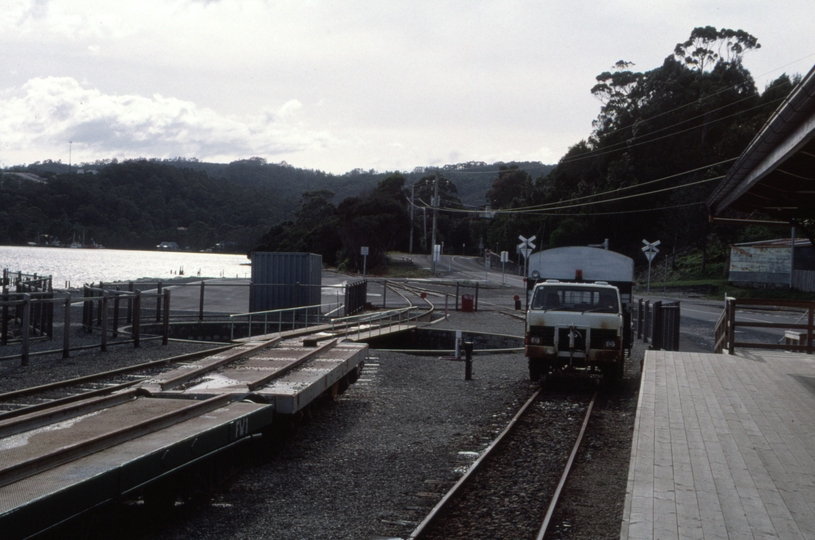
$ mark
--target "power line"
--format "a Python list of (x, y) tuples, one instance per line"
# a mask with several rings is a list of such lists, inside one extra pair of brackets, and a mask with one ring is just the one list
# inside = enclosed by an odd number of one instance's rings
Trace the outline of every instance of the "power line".
[(577, 197), (561, 201), (515, 208), (519, 210), (526, 209), (542, 209), (547, 207), (606, 195), (643, 187), (659, 182), (664, 181), (703, 170), (739, 159), (734, 157), (711, 164), (660, 178), (638, 184), (617, 188), (613, 190)]
[[(635, 143), (622, 142), (613, 144), (607, 149), (592, 151), (570, 158), (561, 160), (558, 164), (567, 163), (571, 163), (594, 158), (613, 153), (619, 152), (622, 148), (615, 148), (625, 144), (625, 149), (632, 148), (648, 144), (697, 129), (703, 128), (713, 124), (751, 111), (777, 102), (783, 101), (787, 97), (783, 97), (725, 116), (698, 125), (687, 128), (658, 137), (646, 139)], [(706, 113), (715, 112), (727, 107), (722, 107)], [(674, 127), (684, 122), (683, 121), (669, 127)], [(668, 128), (666, 127), (658, 132)]]

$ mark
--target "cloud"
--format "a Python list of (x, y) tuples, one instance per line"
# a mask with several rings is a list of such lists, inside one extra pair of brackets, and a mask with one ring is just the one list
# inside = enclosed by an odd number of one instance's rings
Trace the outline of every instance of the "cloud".
[(64, 147), (71, 140), (76, 156), (82, 160), (83, 148), (88, 157), (197, 157), (201, 159), (233, 159), (249, 155), (270, 156), (294, 153), (332, 143), (332, 136), (324, 131), (310, 130), (298, 124), (297, 112), (304, 106), (297, 100), (289, 100), (276, 111), (264, 111), (253, 117), (228, 116), (188, 101), (156, 94), (151, 97), (135, 95), (111, 95), (92, 88), (87, 88), (71, 77), (33, 78), (19, 88), (3, 91), (0, 95), (0, 158), (8, 164), (29, 154), (43, 154), (43, 149)]

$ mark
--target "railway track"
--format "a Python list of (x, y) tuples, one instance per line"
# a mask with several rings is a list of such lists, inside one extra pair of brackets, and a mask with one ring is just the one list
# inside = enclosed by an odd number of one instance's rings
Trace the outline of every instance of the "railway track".
[(0, 394), (0, 421), (93, 397), (108, 395), (135, 385), (155, 375), (210, 355), (219, 354), (233, 348), (234, 344), (142, 363), (38, 386), (21, 389)]
[(540, 540), (544, 538), (589, 421), (597, 393), (590, 398), (588, 391), (574, 391), (562, 394), (545, 392), (538, 389), (503, 430), (409, 536), (408, 540), (426, 540), (452, 538), (484, 539), (503, 538), (526, 538)]

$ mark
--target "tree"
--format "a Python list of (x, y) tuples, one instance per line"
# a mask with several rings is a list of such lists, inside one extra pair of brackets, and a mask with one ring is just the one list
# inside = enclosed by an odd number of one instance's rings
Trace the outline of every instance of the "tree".
[(744, 54), (750, 50), (761, 48), (757, 38), (742, 30), (720, 29), (710, 26), (694, 28), (688, 40), (675, 46), (674, 55), (679, 61), (684, 61), (689, 68), (703, 72), (706, 68), (716, 66), (719, 62), (740, 64)]
[(521, 206), (531, 197), (532, 185), (532, 179), (530, 175), (516, 166), (501, 166), (498, 176), (494, 182), (492, 187), (486, 194), (486, 198), (489, 204), (494, 208), (504, 208), (512, 206), (514, 204)]

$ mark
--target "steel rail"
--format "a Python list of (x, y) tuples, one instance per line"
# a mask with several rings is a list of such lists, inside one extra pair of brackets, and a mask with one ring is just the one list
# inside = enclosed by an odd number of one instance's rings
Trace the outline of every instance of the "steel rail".
[(405, 540), (413, 540), (421, 538), (428, 528), (437, 518), (446, 505), (454, 498), (461, 488), (470, 478), (492, 452), (514, 428), (518, 421), (537, 398), (543, 389), (538, 388), (533, 394), (519, 410), (500, 434), (496, 438), (473, 463), (467, 471), (434, 507), (424, 519)]
[[(41, 404), (46, 406), (30, 411), (25, 415), (0, 421), (0, 439), (19, 433), (78, 416), (125, 402), (138, 396), (140, 391), (134, 388), (127, 391), (106, 396), (90, 396), (86, 395), (78, 396), (84, 399)], [(42, 408), (48, 408), (43, 412)]]
[[(133, 365), (66, 380), (8, 392), (0, 394), (0, 402), (21, 397), (93, 381), (117, 375), (127, 374), (161, 365), (182, 362), (216, 354), (229, 350), (239, 344), (235, 343), (226, 346), (203, 350), (158, 360), (154, 360)], [(5, 417), (8, 413), (2, 413), (0, 418)]]
[(588, 406), (582, 426), (565, 468), (546, 513), (538, 534), (535, 540), (543, 540), (550, 523), (552, 516), (557, 505), (561, 494), (567, 480), (579, 448), (582, 442), (598, 392), (596, 390)]
[(53, 400), (26, 406), (0, 414), (0, 423), (8, 419), (22, 416), (84, 400), (87, 399), (115, 393), (129, 388), (143, 381), (145, 379), (139, 379), (84, 392), (70, 395), (62, 398), (58, 398)]

